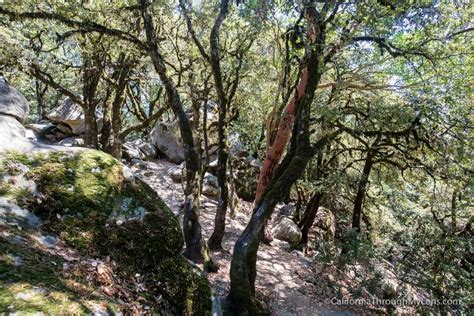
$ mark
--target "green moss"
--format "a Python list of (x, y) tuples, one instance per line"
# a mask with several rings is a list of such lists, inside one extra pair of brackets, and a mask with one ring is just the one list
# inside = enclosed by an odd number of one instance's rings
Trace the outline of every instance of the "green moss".
[(122, 270), (133, 272), (142, 272), (153, 271), (160, 263), (165, 258), (176, 255), (179, 255), (183, 246), (183, 240), (179, 228), (173, 223), (169, 221), (172, 219), (159, 213), (150, 213), (145, 215), (143, 219), (138, 219), (128, 220), (118, 224), (114, 222), (108, 224), (105, 230), (102, 231), (103, 235), (100, 241), (100, 245), (103, 252), (108, 254), (121, 266)]
[[(99, 257), (109, 256), (116, 264), (117, 272), (123, 280), (133, 280), (136, 273), (153, 276), (153, 280), (158, 281), (156, 288), (173, 302), (173, 306), (187, 314), (206, 315), (212, 308), (210, 288), (207, 279), (194, 272), (186, 259), (180, 254), (184, 243), (179, 222), (166, 205), (149, 186), (138, 180), (131, 182), (123, 178), (123, 166), (119, 161), (104, 153), (97, 151), (87, 150), (72, 153), (61, 152), (30, 154), (7, 153), (0, 162), (0, 169), (8, 173), (8, 165), (21, 163), (29, 168), (24, 176), (36, 183), (39, 194), (35, 196), (21, 191), (21, 206), (28, 209), (42, 219), (42, 230), (56, 235), (67, 245), (77, 250), (82, 256)], [(2, 306), (10, 304), (15, 295), (8, 284), (4, 284), (1, 290)], [(56, 274), (41, 266), (52, 279), (46, 283), (56, 283), (62, 286)], [(28, 278), (29, 271), (22, 270), (20, 279), (10, 279), (14, 283), (20, 283)], [(64, 314), (61, 310), (45, 309), (45, 313)], [(78, 306), (78, 313), (87, 312), (87, 307)], [(3, 269), (11, 268), (11, 263), (4, 263)], [(69, 291), (65, 285), (61, 293)], [(151, 307), (155, 299), (150, 297)]]
[[(24, 315), (34, 314), (38, 312), (61, 315), (67, 314), (84, 315), (91, 314), (93, 305), (101, 305), (110, 311), (119, 311), (118, 305), (111, 300), (98, 294), (86, 281), (86, 275), (66, 275), (62, 269), (64, 261), (62, 257), (52, 255), (38, 248), (32, 247), (33, 243), (17, 244), (12, 244), (2, 237), (0, 241), (0, 314), (14, 312)], [(19, 258), (20, 262), (16, 264), (14, 258)]]
[(188, 315), (209, 315), (212, 308), (211, 289), (206, 278), (198, 274), (191, 266), (188, 261), (181, 256), (175, 256), (166, 259), (161, 264), (157, 273), (153, 276), (155, 280), (160, 280), (159, 284), (155, 284), (156, 289), (165, 294), (170, 301), (176, 306), (181, 314)]

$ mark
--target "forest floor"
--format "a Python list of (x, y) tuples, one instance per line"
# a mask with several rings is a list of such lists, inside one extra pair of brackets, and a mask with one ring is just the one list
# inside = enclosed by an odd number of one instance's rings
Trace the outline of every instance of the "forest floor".
[[(344, 310), (323, 301), (328, 298), (317, 294), (318, 290), (312, 281), (315, 274), (311, 260), (303, 256), (301, 252), (289, 252), (289, 245), (285, 242), (274, 240), (271, 245), (261, 245), (258, 254), (256, 287), (257, 295), (267, 303), (272, 315), (353, 315), (357, 313), (350, 310)], [(209, 274), (209, 279), (219, 297), (223, 298), (227, 295), (230, 286), (229, 273), (230, 265), (234, 243), (245, 227), (249, 219), (252, 210), (253, 204), (239, 199), (234, 219), (227, 217), (226, 226), (226, 232), (223, 242), (223, 251), (213, 252), (213, 257), (220, 267), (218, 272)], [(144, 179), (149, 185), (155, 189), (160, 196), (175, 214), (179, 215), (180, 206), (183, 201), (183, 191), (182, 184), (174, 182), (167, 173), (168, 169), (177, 165), (161, 159), (132, 165), (132, 169)], [(205, 239), (209, 238), (212, 231), (217, 201), (202, 195), (201, 204), (201, 222)]]

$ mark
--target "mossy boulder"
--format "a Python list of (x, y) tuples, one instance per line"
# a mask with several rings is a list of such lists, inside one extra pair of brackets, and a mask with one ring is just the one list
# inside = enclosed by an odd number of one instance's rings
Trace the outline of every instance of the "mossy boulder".
[[(40, 231), (58, 236), (60, 241), (83, 256), (90, 258), (106, 258), (113, 263), (114, 273), (124, 280), (132, 280), (138, 275), (143, 275), (150, 285), (145, 296), (150, 298), (149, 305), (153, 305), (155, 295), (162, 295), (170, 301), (173, 310), (179, 313), (206, 314), (210, 312), (212, 304), (209, 284), (206, 278), (200, 275), (181, 254), (184, 242), (178, 219), (150, 187), (132, 175), (130, 170), (117, 160), (102, 152), (91, 150), (80, 150), (76, 151), (52, 151), (32, 153), (21, 153), (11, 152), (3, 153), (0, 162), (0, 195), (16, 201), (19, 206), (30, 211), (41, 219)], [(17, 183), (29, 183), (28, 189), (18, 188)]]
[(209, 299), (211, 296), (211, 289), (209, 283), (197, 273), (196, 268), (190, 265), (188, 261), (181, 256), (175, 256), (164, 260), (159, 267), (158, 272), (153, 275), (153, 280), (159, 280), (159, 282), (155, 282), (154, 287), (158, 288), (174, 305), (178, 307), (182, 314), (187, 315), (205, 315), (207, 311), (211, 311), (212, 303)]

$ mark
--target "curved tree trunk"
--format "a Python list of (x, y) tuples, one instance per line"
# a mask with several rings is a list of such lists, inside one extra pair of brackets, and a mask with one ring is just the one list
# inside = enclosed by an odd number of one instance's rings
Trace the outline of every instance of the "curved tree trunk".
[[(296, 95), (285, 108), (279, 123), (279, 129), (271, 148), (267, 148), (267, 152), (263, 168), (259, 180), (259, 188), (256, 199), (257, 203), (249, 223), (235, 244), (230, 273), (231, 285), (229, 296), (231, 309), (238, 314), (258, 314), (255, 296), (255, 285), (257, 253), (265, 221), (270, 218), (276, 204), (287, 191), (297, 180), (304, 171), (309, 160), (331, 140), (336, 136), (337, 132), (323, 135), (314, 146), (310, 146), (310, 111), (316, 87), (320, 80), (324, 65), (323, 48), (325, 37), (324, 26), (325, 12), (317, 13), (314, 6), (308, 6), (305, 10), (310, 26), (308, 34), (310, 38), (317, 45), (311, 45), (307, 57), (307, 63), (302, 72), (302, 77), (297, 87)], [(295, 120), (295, 112), (297, 121), (296, 136), (295, 150), (290, 150), (276, 171), (276, 166), (283, 152), (290, 134), (292, 125)]]
[[(257, 253), (265, 222), (270, 218), (275, 206), (281, 198), (297, 180), (303, 172), (313, 155), (318, 151), (329, 141), (336, 136), (336, 133), (326, 135), (318, 141), (314, 147), (310, 147), (309, 132), (309, 123), (310, 105), (313, 99), (316, 85), (321, 75), (317, 72), (309, 74), (307, 88), (304, 96), (299, 104), (301, 108), (298, 111), (298, 124), (296, 152), (292, 155), (288, 163), (285, 158), (275, 173), (276, 177), (271, 182), (255, 208), (249, 223), (244, 231), (235, 244), (230, 273), (231, 285), (229, 296), (231, 307), (238, 314), (254, 314), (258, 312), (258, 306), (255, 299), (255, 285)], [(312, 64), (313, 70), (317, 67)]]
[(186, 169), (185, 186), (185, 201), (183, 209), (183, 230), (186, 247), (184, 253), (189, 259), (197, 263), (203, 263), (207, 270), (214, 271), (218, 268), (213, 263), (209, 253), (209, 250), (202, 236), (201, 227), (199, 220), (199, 200), (201, 192), (201, 187), (200, 174), (201, 164), (194, 143), (193, 134), (190, 122), (186, 114), (181, 100), (174, 84), (171, 79), (167, 74), (164, 59), (159, 50), (156, 38), (156, 34), (152, 18), (149, 9), (149, 4), (147, 0), (139, 0), (140, 8), (146, 35), (148, 52), (151, 58), (153, 65), (161, 80), (165, 88), (171, 108), (178, 120), (180, 132), (185, 150), (185, 165)]
[(215, 220), (214, 229), (212, 234), (208, 241), (210, 249), (215, 250), (222, 249), (222, 241), (225, 231), (225, 222), (229, 199), (229, 195), (227, 183), (227, 165), (228, 159), (227, 136), (227, 106), (228, 100), (224, 90), (222, 75), (220, 64), (218, 43), (220, 28), (228, 12), (229, 0), (222, 0), (220, 6), (220, 11), (210, 35), (210, 47), (211, 45), (210, 61), (215, 85), (219, 100), (218, 131), (218, 152), (217, 175), (218, 184), (220, 191)]

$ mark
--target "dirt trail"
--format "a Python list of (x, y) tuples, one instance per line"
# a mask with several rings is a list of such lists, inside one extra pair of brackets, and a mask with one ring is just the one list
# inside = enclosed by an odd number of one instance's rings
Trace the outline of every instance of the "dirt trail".
[[(311, 268), (311, 261), (299, 252), (288, 252), (288, 244), (277, 240), (271, 246), (261, 245), (258, 254), (256, 288), (258, 295), (265, 298), (273, 315), (355, 315), (351, 312), (339, 310), (335, 307), (325, 303), (317, 295), (313, 284), (309, 282), (314, 274)], [(240, 199), (234, 220), (228, 217), (226, 223), (226, 232), (223, 242), (224, 251), (213, 253), (213, 257), (218, 261), (220, 268), (218, 272), (209, 275), (209, 279), (217, 293), (222, 298), (228, 294), (230, 282), (229, 277), (230, 262), (234, 243), (245, 227), (252, 209), (253, 204)], [(152, 162), (144, 162), (142, 166), (135, 164), (131, 168), (146, 181), (150, 186), (154, 188), (169, 207), (178, 215), (180, 206), (183, 201), (183, 189), (180, 183), (173, 182), (167, 173), (168, 169), (176, 165), (165, 160), (157, 160)], [(206, 239), (211, 235), (217, 202), (204, 196), (201, 200), (201, 221)]]

